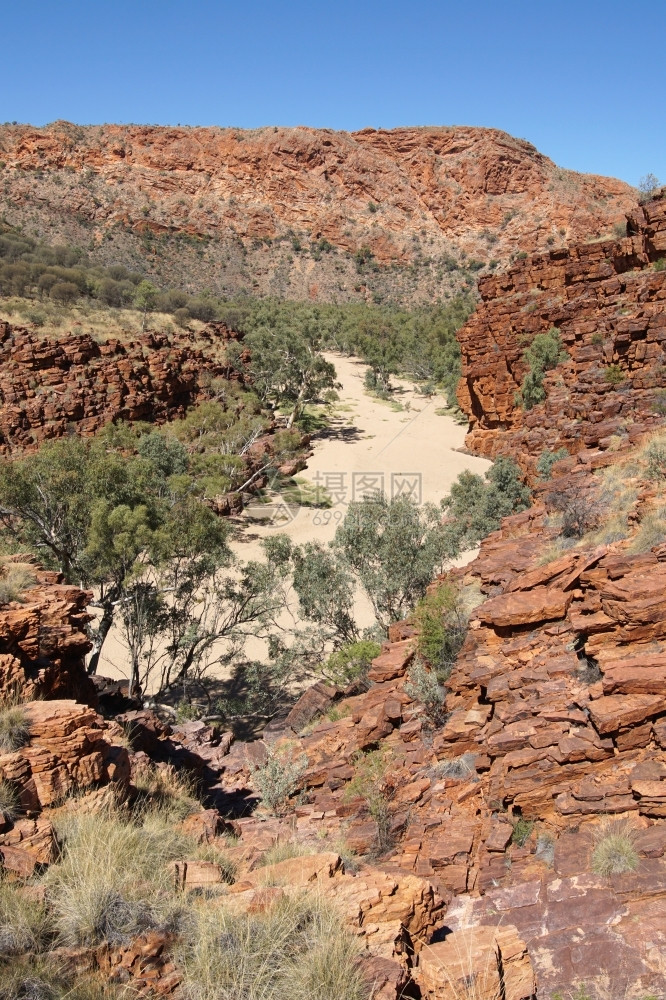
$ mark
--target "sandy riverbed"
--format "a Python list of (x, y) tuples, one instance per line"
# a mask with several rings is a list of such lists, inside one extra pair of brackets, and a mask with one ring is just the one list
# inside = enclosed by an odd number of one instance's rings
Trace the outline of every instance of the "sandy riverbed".
[[(402, 405), (400, 409), (369, 395), (362, 385), (366, 366), (354, 359), (331, 353), (326, 358), (334, 363), (341, 386), (329, 428), (313, 438), (313, 454), (300, 476), (328, 493), (334, 505), (328, 509), (277, 504), (266, 510), (252, 504), (238, 521), (238, 537), (232, 548), (242, 560), (263, 559), (262, 540), (278, 531), (285, 533), (296, 543), (317, 540), (324, 544), (332, 539), (350, 501), (358, 498), (367, 490), (380, 487), (389, 496), (399, 492), (409, 492), (421, 502), (439, 502), (462, 470), (467, 469), (482, 474), (491, 463), (461, 452), (467, 428), (438, 412), (446, 403), (439, 395), (428, 399), (414, 391), (410, 383), (394, 379), (398, 389), (394, 399)], [(99, 674), (115, 678), (128, 677), (127, 655), (115, 630), (107, 638), (99, 665)], [(364, 626), (371, 623), (370, 608), (359, 597), (358, 620)], [(248, 656), (260, 657), (262, 647), (252, 642), (247, 649)], [(281, 623), (287, 629), (295, 614), (295, 601)]]

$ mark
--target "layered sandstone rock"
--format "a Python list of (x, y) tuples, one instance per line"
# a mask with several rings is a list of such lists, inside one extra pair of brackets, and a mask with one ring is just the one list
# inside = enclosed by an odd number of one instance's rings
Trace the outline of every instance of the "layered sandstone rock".
[[(518, 261), (505, 273), (479, 280), (481, 303), (466, 325), (459, 331), (464, 373), (458, 390), (459, 402), (471, 421), (467, 445), (472, 451), (492, 457), (500, 453), (515, 455), (532, 472), (541, 450), (565, 447), (571, 452), (607, 445), (613, 435), (629, 434), (633, 439), (662, 420), (654, 407), (666, 385), (665, 350), (666, 340), (666, 271), (655, 271), (652, 264), (666, 255), (666, 196), (636, 207), (628, 218), (627, 238), (578, 245)], [(553, 327), (559, 328), (568, 359), (545, 376), (546, 401), (525, 412), (515, 400), (527, 368), (522, 354), (535, 335)]]
[(44, 440), (64, 436), (75, 427), (78, 434), (89, 435), (111, 422), (144, 420), (158, 423), (184, 415), (188, 407), (211, 396), (210, 379), (238, 379), (239, 375), (226, 359), (225, 345), (240, 336), (222, 324), (211, 324), (199, 334), (175, 333), (170, 335), (147, 333), (134, 341), (97, 343), (88, 333), (71, 333), (57, 340), (48, 340), (24, 328), (0, 322), (0, 452), (31, 449)]
[(0, 696), (26, 698), (72, 698), (93, 706), (97, 705), (97, 694), (85, 668), (85, 656), (92, 646), (84, 629), (90, 617), (86, 610), (92, 594), (62, 583), (62, 574), (44, 570), (28, 556), (20, 556), (36, 579), (33, 585), (21, 595), (21, 603), (14, 602), (0, 609)]

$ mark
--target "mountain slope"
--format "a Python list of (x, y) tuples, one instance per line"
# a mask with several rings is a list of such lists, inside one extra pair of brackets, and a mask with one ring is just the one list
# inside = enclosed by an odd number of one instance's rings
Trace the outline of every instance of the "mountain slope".
[(157, 277), (233, 295), (239, 291), (326, 300), (372, 297), (426, 302), (471, 283), (482, 264), (497, 266), (517, 255), (608, 234), (634, 205), (632, 189), (621, 181), (562, 170), (527, 142), (496, 130), (465, 127), (415, 128), (350, 133), (304, 128), (222, 129), (108, 125), (81, 127), (59, 121), (42, 129), (25, 126), (0, 126), (0, 151), (6, 220), (35, 235), (85, 246), (104, 262), (140, 263)]

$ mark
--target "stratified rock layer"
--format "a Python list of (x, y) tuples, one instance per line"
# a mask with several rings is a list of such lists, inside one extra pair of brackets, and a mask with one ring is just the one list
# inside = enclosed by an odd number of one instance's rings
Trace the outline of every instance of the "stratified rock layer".
[[(462, 350), (463, 374), (458, 391), (459, 403), (471, 421), (467, 445), (474, 452), (493, 457), (500, 453), (512, 454), (531, 471), (542, 449), (565, 447), (572, 453), (587, 447), (607, 446), (612, 436), (628, 432), (634, 438), (661, 420), (654, 406), (666, 384), (666, 270), (654, 270), (652, 263), (666, 257), (666, 197), (662, 196), (635, 209), (629, 218), (626, 239), (583, 244), (518, 261), (506, 273), (480, 279), (481, 304), (458, 335)], [(525, 412), (515, 399), (527, 369), (522, 353), (535, 336), (553, 327), (559, 329), (567, 360), (545, 375), (546, 400)]]
[(135, 341), (121, 342), (115, 339), (99, 344), (87, 333), (72, 333), (57, 340), (46, 339), (23, 328), (0, 322), (0, 452), (35, 448), (42, 440), (64, 436), (74, 428), (81, 435), (91, 434), (108, 423), (122, 420), (159, 422), (184, 415), (186, 409), (201, 399), (210, 398), (210, 383), (213, 378), (238, 379), (238, 374), (226, 360), (225, 344), (240, 337), (223, 324), (212, 324), (198, 334), (175, 333), (171, 335), (147, 333)]
[(63, 583), (62, 574), (44, 570), (28, 557), (15, 557), (14, 562), (24, 562), (34, 577), (34, 584), (22, 594), (20, 602), (13, 602), (0, 609), (0, 698), (72, 698), (91, 705), (97, 705), (97, 694), (85, 668), (85, 656), (92, 646), (84, 628), (90, 619), (86, 609), (93, 595)]

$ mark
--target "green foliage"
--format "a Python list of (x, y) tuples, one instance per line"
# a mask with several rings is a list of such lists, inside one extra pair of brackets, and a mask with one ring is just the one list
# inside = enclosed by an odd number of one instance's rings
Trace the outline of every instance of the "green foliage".
[(624, 382), (625, 378), (625, 374), (620, 366), (616, 364), (611, 364), (604, 369), (604, 381), (612, 386), (617, 386)]
[(531, 344), (523, 353), (523, 361), (528, 367), (528, 371), (523, 379), (520, 392), (517, 396), (517, 401), (526, 411), (541, 402), (547, 397), (542, 383), (546, 372), (554, 368), (568, 357), (563, 350), (559, 330), (553, 326), (547, 333), (537, 334)]
[(133, 689), (137, 690), (152, 671), (163, 687), (211, 665), (214, 643), (226, 640), (225, 652), (217, 652), (216, 657), (229, 655), (245, 633), (260, 628), (276, 611), (283, 596), (275, 573), (264, 565), (240, 566), (227, 580), (216, 574), (233, 561), (227, 542), (228, 525), (199, 498), (211, 484), (208, 466), (200, 464), (208, 446), (219, 461), (235, 457), (220, 454), (253, 436), (255, 430), (215, 402), (170, 429), (184, 438), (183, 442), (166, 434), (113, 427), (94, 440), (68, 439), (46, 444), (38, 453), (15, 462), (0, 462), (0, 519), (6, 535), (60, 569), (69, 580), (99, 587), (98, 603), (104, 610), (95, 634), (92, 669), (114, 620), (118, 622), (131, 659)]
[(460, 589), (457, 585), (445, 582), (433, 592), (426, 595), (416, 606), (414, 617), (418, 630), (418, 650), (420, 654), (434, 670), (439, 681), (443, 683), (447, 679), (467, 633), (468, 616)]
[(254, 387), (262, 400), (269, 401), (277, 407), (287, 406), (290, 410), (287, 424), (288, 428), (297, 420), (306, 404), (315, 402), (326, 390), (336, 388), (335, 367), (323, 358), (320, 352), (323, 343), (321, 332), (314, 325), (304, 325), (300, 331), (293, 328), (289, 330), (261, 328), (250, 334), (247, 339), (252, 355), (250, 367)]
[(294, 758), (291, 748), (283, 746), (277, 750), (269, 746), (267, 750), (267, 758), (264, 764), (256, 767), (253, 773), (253, 777), (263, 803), (278, 816), (287, 812), (289, 800), (297, 790), (301, 779), (308, 765), (307, 757), (303, 755)]
[(653, 265), (653, 271), (660, 272), (666, 270), (666, 257), (662, 257), (655, 261)]
[(356, 643), (360, 638), (354, 617), (354, 581), (349, 567), (337, 557), (335, 552), (315, 542), (310, 542), (300, 547), (292, 547), (286, 538), (271, 539), (266, 551), (269, 558), (284, 565), (286, 559), (291, 559), (293, 567), (293, 584), (299, 600), (299, 607), (304, 618), (325, 629), (326, 635), (337, 645), (348, 645)]
[(530, 837), (535, 825), (534, 821), (528, 820), (523, 817), (519, 817), (513, 825), (513, 830), (511, 838), (511, 842), (520, 847), (524, 846)]
[(649, 479), (656, 480), (661, 480), (666, 478), (666, 444), (659, 440), (655, 440), (650, 442), (645, 450), (645, 457), (647, 461), (647, 465), (646, 474)]
[(503, 517), (526, 509), (530, 503), (530, 491), (521, 483), (520, 470), (513, 460), (501, 455), (486, 473), (484, 478), (465, 469), (453, 484), (449, 495), (441, 503), (447, 515), (444, 534), (445, 548), (448, 556), (453, 557), (477, 544), (491, 532), (497, 529)]
[(377, 850), (382, 853), (388, 850), (393, 844), (393, 838), (391, 832), (391, 810), (390, 803), (395, 791), (390, 775), (390, 755), (384, 747), (376, 750), (358, 753), (351, 761), (356, 773), (345, 789), (347, 799), (358, 796), (364, 800), (370, 814), (377, 826)]
[(379, 656), (381, 651), (380, 643), (363, 639), (356, 642), (346, 644), (329, 656), (323, 671), (324, 675), (337, 685), (344, 687), (353, 681), (364, 678), (370, 668), (373, 659)]
[(377, 622), (386, 630), (390, 623), (402, 619), (423, 595), (444, 555), (443, 533), (438, 510), (432, 505), (419, 506), (407, 495), (388, 499), (382, 494), (375, 494), (350, 503), (344, 519), (338, 528), (332, 545), (333, 551), (356, 576), (371, 601)]
[(544, 449), (538, 459), (536, 469), (539, 474), (541, 481), (545, 481), (550, 480), (552, 473), (552, 469), (555, 463), (567, 457), (569, 453), (567, 449), (563, 447), (554, 451), (548, 449)]

